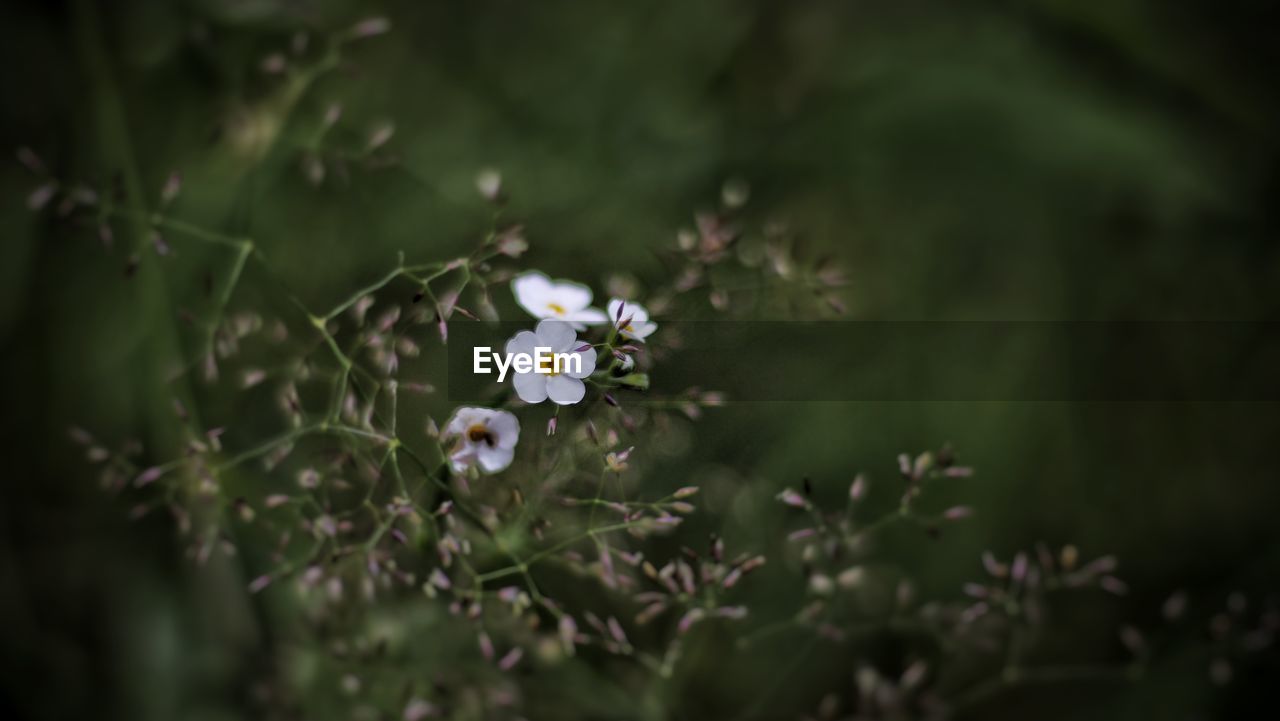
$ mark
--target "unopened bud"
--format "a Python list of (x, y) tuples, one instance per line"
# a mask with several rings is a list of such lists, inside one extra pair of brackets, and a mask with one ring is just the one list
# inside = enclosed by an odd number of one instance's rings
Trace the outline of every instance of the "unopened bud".
[(475, 185), (480, 194), (487, 200), (491, 202), (495, 202), (500, 198), (502, 190), (502, 176), (497, 169), (487, 168), (480, 171), (477, 175), (475, 181)]
[(386, 33), (391, 30), (391, 23), (386, 17), (376, 16), (365, 19), (359, 22), (350, 29), (349, 33), (351, 38), (356, 39), (368, 38)]

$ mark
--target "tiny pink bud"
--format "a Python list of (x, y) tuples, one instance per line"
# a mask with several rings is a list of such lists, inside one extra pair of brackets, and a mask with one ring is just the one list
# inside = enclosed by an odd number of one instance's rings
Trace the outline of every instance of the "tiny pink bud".
[(387, 33), (391, 28), (391, 23), (386, 17), (376, 16), (362, 20), (352, 27), (349, 32), (352, 38), (359, 39), (371, 37)]
[(867, 482), (865, 476), (859, 474), (854, 480), (850, 487), (849, 494), (850, 500), (856, 502), (865, 496), (867, 487)]
[(151, 484), (160, 478), (164, 474), (164, 469), (158, 467), (151, 467), (145, 470), (137, 476), (134, 482), (135, 487), (142, 487)]
[(28, 147), (23, 146), (17, 149), (16, 154), (18, 161), (31, 172), (43, 174), (45, 171), (45, 165), (38, 155)]
[(982, 562), (985, 569), (989, 575), (999, 578), (1003, 578), (1007, 575), (1008, 571), (1007, 567), (1003, 564), (998, 562), (993, 554), (989, 550), (982, 553)]
[(163, 204), (167, 204), (174, 200), (181, 191), (182, 183), (182, 178), (180, 173), (175, 170), (170, 173), (162, 189), (161, 196), (161, 200)]
[(627, 644), (628, 640), (621, 625), (614, 616), (610, 616), (607, 620), (607, 629), (614, 640), (621, 644)]
[(370, 135), (367, 144), (367, 150), (372, 151), (386, 144), (392, 137), (395, 131), (395, 126), (389, 122), (385, 122), (376, 127)]
[(1080, 569), (1080, 575), (1089, 576), (1112, 573), (1117, 567), (1118, 563), (1115, 557), (1109, 555), (1101, 557), (1090, 562)]
[(517, 646), (510, 651), (499, 660), (498, 665), (499, 669), (505, 671), (510, 670), (519, 663), (523, 656), (523, 650)]
[(435, 568), (431, 573), (428, 580), (433, 586), (442, 590), (447, 590), (451, 588), (451, 581), (439, 568)]
[(49, 182), (38, 187), (27, 196), (27, 207), (34, 212), (44, 208), (54, 196), (57, 190), (57, 183)]
[(777, 499), (786, 505), (797, 508), (807, 508), (809, 504), (805, 498), (795, 491), (788, 488), (778, 494)]
[(681, 634), (685, 633), (699, 620), (706, 614), (702, 608), (693, 608), (686, 613), (679, 621), (677, 627), (677, 632)]
[(323, 119), (324, 126), (331, 126), (337, 123), (341, 117), (343, 112), (343, 106), (338, 103), (331, 103), (326, 109)]
[(1135, 655), (1140, 655), (1144, 651), (1145, 643), (1141, 634), (1136, 628), (1127, 625), (1120, 628), (1119, 635), (1121, 641), (1130, 652)]
[(503, 231), (496, 239), (496, 249), (501, 254), (513, 258), (521, 256), (530, 247), (523, 234), (523, 226), (514, 226)]
[(1162, 614), (1166, 620), (1173, 621), (1181, 618), (1186, 609), (1188, 597), (1184, 591), (1177, 591), (1168, 598), (1164, 603), (1162, 607)]
[(926, 663), (922, 661), (916, 661), (905, 669), (899, 681), (900, 686), (906, 689), (910, 689), (919, 685), (925, 678), (928, 671), (928, 667)]
[(1021, 582), (1025, 577), (1027, 572), (1028, 566), (1027, 558), (1025, 553), (1019, 552), (1015, 557), (1012, 565), (1011, 576), (1014, 581)]
[(570, 616), (566, 614), (560, 618), (558, 626), (558, 632), (562, 646), (567, 654), (572, 655), (574, 652), (574, 648), (577, 635), (577, 626), (575, 620)]

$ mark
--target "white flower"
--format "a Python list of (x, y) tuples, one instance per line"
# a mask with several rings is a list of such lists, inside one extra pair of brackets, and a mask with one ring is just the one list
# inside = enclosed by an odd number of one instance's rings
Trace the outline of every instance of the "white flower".
[(458, 407), (446, 424), (442, 435), (444, 439), (457, 438), (449, 452), (449, 461), (454, 472), (461, 473), (473, 466), (478, 466), (485, 473), (496, 473), (506, 468), (512, 461), (520, 430), (517, 418), (511, 412), (477, 407)]
[(534, 271), (522, 274), (512, 280), (512, 288), (518, 304), (536, 318), (553, 318), (566, 321), (576, 330), (583, 330), (586, 324), (606, 323), (607, 317), (600, 309), (589, 307), (592, 300), (592, 291), (587, 286), (565, 280), (553, 281), (544, 274)]
[[(539, 403), (548, 398), (561, 406), (580, 402), (585, 394), (585, 385), (581, 379), (589, 376), (595, 370), (597, 358), (595, 349), (588, 347), (579, 351), (580, 343), (569, 323), (552, 319), (540, 321), (534, 331), (520, 331), (506, 343), (507, 355), (524, 354), (541, 359), (542, 366), (525, 373), (513, 372), (512, 382), (518, 396), (527, 403)], [(562, 358), (563, 363), (548, 362), (549, 354), (566, 354), (577, 358)], [(537, 348), (551, 349), (539, 354)]]
[(614, 297), (608, 304), (608, 314), (611, 321), (617, 323), (623, 320), (630, 319), (629, 323), (618, 331), (626, 338), (642, 342), (657, 329), (657, 325), (649, 320), (648, 312), (643, 306)]

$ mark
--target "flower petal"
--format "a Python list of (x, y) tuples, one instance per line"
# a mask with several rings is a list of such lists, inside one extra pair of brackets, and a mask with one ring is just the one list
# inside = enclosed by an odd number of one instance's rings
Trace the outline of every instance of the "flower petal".
[(509, 467), (515, 453), (513, 448), (490, 447), (482, 445), (478, 447), (477, 455), (480, 468), (487, 473), (495, 473)]
[(539, 322), (534, 331), (539, 346), (549, 347), (552, 353), (561, 352), (569, 350), (576, 340), (576, 334), (570, 324), (562, 320), (548, 319)]
[(460, 473), (464, 472), (477, 461), (477, 449), (475, 445), (465, 441), (449, 454), (450, 468), (456, 473)]
[(592, 292), (588, 286), (569, 281), (559, 280), (551, 283), (550, 302), (554, 302), (563, 307), (568, 314), (583, 309), (590, 305), (592, 298)]
[[(650, 319), (646, 309), (638, 303), (623, 300), (618, 298), (613, 298), (608, 305), (608, 320), (611, 322), (616, 322), (626, 318), (630, 318), (634, 321), (646, 321)], [(623, 306), (621, 316), (618, 311), (620, 305)]]
[(512, 280), (512, 290), (518, 304), (533, 316), (538, 317), (545, 317), (551, 314), (549, 304), (554, 303), (553, 283), (546, 275), (536, 271), (532, 271), (518, 276)]
[(497, 448), (509, 449), (514, 448), (518, 440), (520, 429), (518, 420), (514, 414), (504, 411), (497, 411), (489, 421), (487, 426), (492, 435), (496, 437), (496, 444)]
[(507, 355), (522, 353), (532, 356), (536, 346), (541, 345), (538, 336), (532, 331), (525, 330), (519, 332), (508, 341), (505, 348)]
[(593, 347), (573, 354), (581, 358), (581, 366), (578, 372), (572, 372), (573, 364), (569, 364), (570, 369), (564, 373), (572, 378), (580, 379), (588, 377), (595, 371), (597, 362), (597, 352)]
[(513, 374), (512, 383), (517, 394), (526, 403), (535, 404), (546, 400), (548, 396), (547, 381), (548, 376), (536, 373), (529, 373), (525, 374)]
[(608, 318), (602, 310), (591, 307), (586, 307), (566, 314), (563, 318), (571, 323), (576, 330), (583, 330), (583, 325), (602, 324), (608, 322)]
[(657, 329), (657, 324), (652, 322), (635, 320), (626, 328), (619, 333), (626, 338), (636, 340), (642, 342)]
[(560, 405), (568, 405), (577, 403), (582, 400), (585, 395), (585, 384), (580, 380), (563, 374), (549, 377), (546, 383), (546, 394), (554, 402)]
[(462, 435), (471, 425), (484, 422), (488, 417), (487, 413), (488, 409), (462, 406), (456, 409), (446, 424), (442, 433), (445, 437)]

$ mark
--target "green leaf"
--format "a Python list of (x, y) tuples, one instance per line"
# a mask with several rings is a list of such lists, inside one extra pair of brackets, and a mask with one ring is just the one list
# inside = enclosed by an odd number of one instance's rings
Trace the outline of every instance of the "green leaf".
[(649, 386), (649, 378), (647, 373), (630, 373), (630, 374), (617, 378), (616, 382), (620, 385), (639, 390), (648, 390)]

